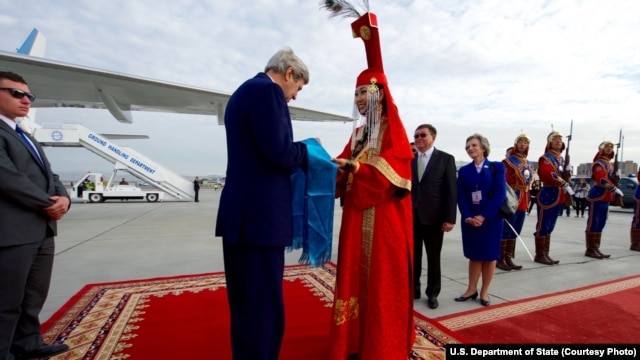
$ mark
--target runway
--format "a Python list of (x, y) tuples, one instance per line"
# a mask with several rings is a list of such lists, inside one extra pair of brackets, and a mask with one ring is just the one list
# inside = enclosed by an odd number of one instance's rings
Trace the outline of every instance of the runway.
[[(199, 203), (169, 201), (154, 203), (139, 201), (108, 201), (101, 204), (74, 202), (68, 214), (59, 223), (59, 234), (56, 240), (56, 255), (50, 292), (41, 316), (42, 321), (46, 320), (85, 284), (169, 276), (223, 271), (221, 239), (214, 237), (215, 221), (221, 192), (202, 188)], [(633, 275), (640, 274), (640, 252), (629, 251), (629, 232), (632, 214), (629, 210), (612, 208), (602, 239), (601, 251), (612, 255), (610, 259), (599, 260), (585, 257), (584, 232), (587, 219), (564, 216), (559, 219), (551, 239), (551, 257), (561, 262), (557, 265), (551, 266), (534, 263), (528, 256), (521, 243), (516, 246), (516, 263), (524, 266), (523, 270), (507, 272), (497, 270), (490, 289), (491, 303), (496, 304), (579, 287)], [(427, 317), (434, 318), (480, 307), (479, 301), (456, 302), (452, 299), (465, 291), (467, 284), (467, 259), (463, 258), (459, 224), (452, 232), (446, 234), (442, 254), (442, 291), (438, 299), (441, 306), (434, 310), (428, 308), (424, 297), (414, 302), (415, 309)], [(526, 218), (522, 237), (533, 255), (534, 251), (533, 230), (536, 222), (535, 210)], [(341, 212), (337, 202), (334, 224), (333, 261), (336, 263)], [(286, 255), (287, 264), (296, 264), (301, 252), (295, 251)], [(422, 274), (423, 293), (426, 282), (426, 267)]]

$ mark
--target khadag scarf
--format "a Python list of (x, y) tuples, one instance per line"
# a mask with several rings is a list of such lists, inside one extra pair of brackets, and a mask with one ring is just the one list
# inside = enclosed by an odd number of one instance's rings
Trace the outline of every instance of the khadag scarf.
[(291, 178), (293, 193), (292, 203), (293, 219), (293, 241), (291, 246), (287, 247), (287, 251), (303, 248), (299, 263), (319, 267), (331, 259), (336, 182), (337, 165), (331, 161), (331, 157), (321, 145), (313, 138), (302, 140), (307, 146), (307, 168), (296, 167), (292, 172)]

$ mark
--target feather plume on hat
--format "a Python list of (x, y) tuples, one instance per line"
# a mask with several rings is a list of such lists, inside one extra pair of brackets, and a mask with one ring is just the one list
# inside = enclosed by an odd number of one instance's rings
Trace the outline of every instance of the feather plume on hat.
[[(325, 0), (321, 2), (321, 6), (330, 12), (330, 17), (359, 18), (361, 15), (355, 7), (347, 1), (341, 0)], [(368, 0), (363, 0), (363, 6), (368, 13), (369, 7)]]
[[(357, 18), (351, 25), (353, 38), (361, 38), (364, 43), (368, 67), (356, 78), (356, 87), (367, 85), (369, 99), (366, 114), (363, 118), (354, 103), (352, 149), (356, 149), (359, 142), (368, 142), (371, 147), (376, 148), (381, 118), (381, 112), (379, 106), (380, 87), (388, 84), (384, 73), (380, 41), (378, 30), (377, 16), (369, 11), (369, 5), (368, 0), (363, 0), (361, 4), (365, 11), (362, 15), (350, 2), (343, 0), (326, 0), (321, 2), (321, 7), (329, 11), (331, 17)], [(387, 88), (385, 95), (389, 101), (393, 102), (390, 93)], [(359, 132), (355, 130), (363, 126), (365, 130)]]

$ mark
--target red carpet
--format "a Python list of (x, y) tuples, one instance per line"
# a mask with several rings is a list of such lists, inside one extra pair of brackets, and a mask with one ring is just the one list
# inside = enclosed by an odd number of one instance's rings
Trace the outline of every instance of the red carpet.
[[(43, 325), (45, 341), (68, 344), (72, 350), (53, 359), (124, 359), (131, 360), (157, 358), (200, 359), (230, 359), (229, 319), (224, 274), (215, 273), (112, 283), (87, 285)], [(284, 284), (286, 327), (280, 359), (325, 360), (328, 346), (328, 332), (335, 276), (335, 265), (329, 264), (323, 268), (312, 268), (304, 266), (286, 267)], [(432, 320), (415, 314), (417, 338), (412, 359), (444, 359), (444, 344), (461, 343), (453, 334)]]
[(576, 289), (523, 300), (500, 304), (483, 309), (445, 316), (435, 319), (441, 324), (473, 343), (500, 344), (510, 343), (555, 344), (565, 343), (576, 344), (637, 344), (640, 331), (640, 275)]

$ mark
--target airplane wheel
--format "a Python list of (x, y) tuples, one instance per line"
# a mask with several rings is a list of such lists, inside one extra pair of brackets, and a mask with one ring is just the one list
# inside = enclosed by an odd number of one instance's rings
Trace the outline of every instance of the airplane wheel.
[(159, 197), (158, 194), (154, 193), (150, 193), (146, 195), (146, 201), (149, 202), (157, 202)]
[(93, 193), (89, 195), (89, 198), (90, 202), (94, 203), (95, 202), (103, 202), (104, 200), (103, 195), (99, 193)]

